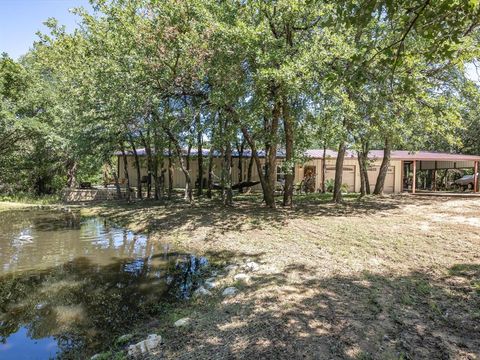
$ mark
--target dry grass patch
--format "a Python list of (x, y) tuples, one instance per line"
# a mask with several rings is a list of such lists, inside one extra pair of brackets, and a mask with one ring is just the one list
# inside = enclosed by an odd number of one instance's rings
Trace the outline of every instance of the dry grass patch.
[(185, 313), (195, 312), (197, 321), (179, 336), (176, 329), (160, 326), (158, 330), (166, 337), (165, 349), (167, 357), (182, 359), (264, 358), (365, 359), (477, 359), (480, 352), (480, 262), (480, 199), (419, 198), (404, 196), (358, 201), (351, 199), (341, 206), (328, 203), (321, 197), (300, 200), (294, 210), (282, 209), (271, 211), (251, 201), (241, 201), (233, 208), (224, 208), (215, 202), (198, 204), (192, 207), (180, 204), (165, 206), (138, 204), (122, 206), (103, 206), (91, 209), (90, 213), (104, 215), (137, 231), (149, 231), (159, 241), (187, 251), (225, 258), (228, 263), (242, 262), (249, 257), (261, 264), (260, 270), (237, 296), (224, 301), (217, 290), (209, 301), (182, 305)]

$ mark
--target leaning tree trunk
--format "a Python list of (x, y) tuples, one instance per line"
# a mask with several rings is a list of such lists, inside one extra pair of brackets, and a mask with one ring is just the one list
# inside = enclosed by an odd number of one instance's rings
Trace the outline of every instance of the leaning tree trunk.
[[(267, 206), (269, 206), (267, 201), (266, 198), (266, 194), (270, 194), (267, 182), (267, 178), (266, 174), (262, 170), (262, 164), (258, 155), (256, 145), (254, 141), (250, 136), (247, 129), (243, 127), (241, 130), (251, 149), (253, 159), (255, 163), (258, 172), (260, 183), (262, 187), (265, 201), (267, 202)], [(275, 206), (274, 195), (272, 191), (271, 196), (273, 199), (273, 206), (270, 207), (274, 208)], [(272, 199), (269, 200), (272, 201)]]
[(252, 154), (251, 154), (247, 171), (247, 182), (251, 182), (252, 181), (253, 171), (254, 159)]
[(173, 145), (176, 153), (179, 164), (181, 169), (184, 174), (186, 183), (185, 186), (185, 198), (189, 203), (193, 203), (193, 193), (191, 183), (191, 178), (190, 173), (185, 164), (182, 154), (180, 145), (178, 141), (174, 135), (171, 130), (165, 127), (164, 129), (166, 133)]
[(78, 163), (74, 160), (69, 160), (67, 163), (67, 187), (70, 188), (75, 187), (77, 182), (76, 177), (78, 167)]
[[(241, 128), (242, 133), (250, 148), (256, 165), (263, 192), (265, 202), (267, 206), (273, 209), (276, 207), (275, 200), (275, 180), (277, 153), (277, 141), (279, 121), (281, 110), (281, 105), (277, 98), (272, 111), (272, 118), (270, 122), (266, 119), (264, 121), (264, 127), (269, 139), (265, 144), (265, 152), (266, 150), (265, 162), (266, 172), (263, 171), (262, 164), (259, 158), (255, 142), (251, 135), (249, 133), (247, 128), (243, 126)], [(238, 123), (238, 114), (235, 114), (237, 119)]]
[(342, 200), (342, 191), (343, 171), (343, 167), (346, 151), (346, 142), (342, 141), (339, 146), (339, 148), (336, 163), (335, 181), (334, 186), (333, 201), (336, 203), (340, 203)]
[(380, 168), (374, 191), (374, 195), (380, 195), (383, 193), (386, 176), (388, 172), (389, 164), (390, 166), (391, 149), (391, 145), (390, 141), (387, 137), (385, 140), (384, 153), (383, 159)]
[(283, 120), (284, 124), (285, 142), (286, 157), (285, 160), (289, 167), (286, 171), (285, 178), (284, 189), (283, 206), (289, 207), (293, 207), (294, 176), (295, 176), (293, 163), (293, 158), (294, 156), (293, 151), (294, 139), (293, 120), (290, 115), (288, 100), (283, 96), (282, 104)]

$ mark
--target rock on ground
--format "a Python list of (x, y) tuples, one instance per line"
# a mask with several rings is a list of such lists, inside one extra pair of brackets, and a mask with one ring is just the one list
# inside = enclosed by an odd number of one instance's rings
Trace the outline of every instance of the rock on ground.
[(239, 267), (236, 265), (231, 264), (233, 265), (229, 265), (224, 268), (225, 271), (228, 272), (236, 270)]
[(238, 289), (234, 287), (226, 287), (222, 293), (222, 295), (226, 297), (235, 295), (238, 291)]
[(143, 357), (147, 355), (151, 355), (159, 351), (159, 347), (162, 341), (162, 337), (156, 334), (149, 334), (147, 339), (140, 342), (136, 344), (129, 346), (128, 351), (128, 356), (134, 358), (138, 358)]
[(209, 278), (205, 280), (205, 284), (204, 285), (206, 289), (212, 289), (216, 287), (217, 285), (215, 278)]
[(193, 295), (196, 297), (203, 296), (209, 296), (213, 294), (208, 290), (204, 287), (202, 286), (200, 287), (194, 291)]
[(245, 283), (249, 283), (250, 281), (250, 276), (244, 273), (239, 273), (234, 276), (234, 280), (237, 281), (239, 281)]
[(260, 266), (258, 263), (251, 261), (250, 261), (245, 264), (245, 269), (249, 271), (255, 272), (259, 270)]
[(185, 318), (184, 318), (177, 320), (174, 324), (175, 327), (180, 327), (188, 325), (191, 321), (191, 319), (187, 317)]

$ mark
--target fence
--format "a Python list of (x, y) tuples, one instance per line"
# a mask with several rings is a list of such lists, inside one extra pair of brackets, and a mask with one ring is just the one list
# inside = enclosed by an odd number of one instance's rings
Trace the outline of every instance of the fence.
[[(68, 188), (63, 190), (63, 200), (68, 203), (84, 202), (101, 201), (114, 200), (118, 200), (117, 191), (115, 188), (104, 188), (82, 189), (72, 189)], [(126, 198), (126, 189), (122, 188), (121, 190), (122, 198)], [(135, 192), (130, 192), (130, 198), (133, 199), (137, 196)]]

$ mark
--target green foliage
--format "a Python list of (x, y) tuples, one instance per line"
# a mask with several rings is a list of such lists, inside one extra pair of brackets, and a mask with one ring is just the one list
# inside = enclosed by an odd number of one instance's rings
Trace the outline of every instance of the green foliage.
[(5, 139), (0, 145), (0, 192), (27, 191), (41, 193), (54, 193), (67, 184), (81, 181), (102, 182), (101, 170), (115, 150), (146, 147), (152, 155), (146, 161), (151, 171), (164, 161), (163, 151), (150, 151), (169, 147), (193, 148), (203, 143), (224, 153), (239, 141), (263, 151), (291, 146), (284, 170), (288, 175), (294, 163), (304, 163), (303, 151), (310, 147), (336, 147), (341, 142), (356, 150), (380, 147), (388, 140), (392, 147), (416, 150), (421, 148), (478, 152), (478, 88), (464, 77), (464, 64), (478, 58), (478, 1), (349, 1), (343, 2), (282, 0), (273, 2), (199, 1), (110, 0), (94, 2), (95, 13), (88, 13), (82, 9), (74, 10), (82, 17), (81, 28), (69, 34), (54, 18), (46, 21), (51, 33), (42, 35), (31, 51), (17, 63), (3, 54), (0, 63), (0, 138)]
[[(333, 192), (334, 188), (334, 183), (335, 183), (334, 179), (327, 179), (325, 182), (325, 191), (331, 193)], [(348, 184), (342, 184), (341, 186), (341, 190), (343, 193), (347, 193), (349, 188)]]

